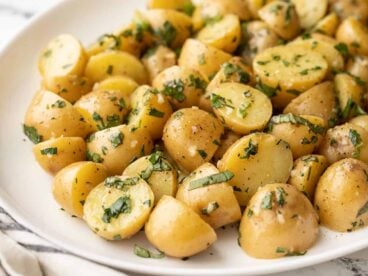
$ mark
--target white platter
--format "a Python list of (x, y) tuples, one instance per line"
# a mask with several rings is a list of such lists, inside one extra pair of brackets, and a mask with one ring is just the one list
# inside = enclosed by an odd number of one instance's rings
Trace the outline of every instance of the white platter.
[(229, 227), (225, 230), (220, 229), (218, 233), (219, 239), (217, 243), (205, 252), (186, 261), (167, 258), (159, 260), (139, 258), (133, 254), (133, 244), (148, 245), (142, 233), (130, 240), (118, 242), (107, 242), (94, 235), (83, 222), (69, 216), (60, 210), (54, 201), (50, 192), (51, 178), (43, 172), (34, 160), (31, 151), (31, 142), (25, 141), (21, 126), (24, 112), (39, 84), (39, 79), (36, 64), (40, 49), (53, 37), (61, 33), (71, 33), (78, 37), (86, 44), (92, 41), (101, 34), (114, 29), (129, 21), (135, 9), (144, 7), (145, 0), (65, 0), (35, 19), (10, 43), (0, 56), (0, 118), (1, 122), (0, 139), (0, 205), (4, 206), (18, 221), (52, 242), (76, 254), (95, 261), (122, 269), (143, 273), (153, 274), (230, 275), (228, 274), (248, 275), (272, 273), (295, 269), (327, 261), (359, 250), (368, 246), (368, 229), (346, 234), (338, 234), (323, 229), (317, 244), (305, 256), (284, 258), (275, 260), (256, 260), (245, 255), (238, 246), (236, 228)]

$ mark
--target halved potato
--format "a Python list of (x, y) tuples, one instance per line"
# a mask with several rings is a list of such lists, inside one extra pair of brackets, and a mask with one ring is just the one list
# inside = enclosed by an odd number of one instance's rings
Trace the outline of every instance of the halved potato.
[(272, 105), (270, 99), (261, 92), (249, 86), (238, 83), (223, 83), (211, 91), (211, 105), (216, 115), (225, 125), (236, 133), (247, 134), (253, 131), (262, 130), (267, 124), (272, 115)]
[(368, 28), (361, 22), (357, 19), (353, 17), (349, 17), (343, 21), (339, 26), (336, 32), (336, 39), (340, 42), (342, 42), (348, 45), (350, 53), (368, 56), (368, 44), (366, 43), (368, 40)]
[(75, 162), (82, 161), (86, 159), (86, 144), (83, 138), (79, 137), (60, 137), (45, 141), (33, 146), (32, 150), (35, 157), (37, 161), (44, 170), (49, 173), (54, 174), (56, 173), (68, 165)]
[(109, 175), (120, 175), (128, 165), (135, 160), (150, 153), (153, 147), (153, 142), (148, 132), (142, 128), (134, 129), (126, 125), (119, 125), (121, 126), (114, 127), (99, 131), (90, 136), (87, 142), (87, 154), (88, 160), (104, 164)]
[(138, 176), (144, 179), (150, 186), (154, 194), (155, 198), (155, 205), (164, 195), (175, 196), (177, 189), (178, 181), (178, 177), (176, 169), (164, 155), (161, 151), (156, 151), (148, 156), (142, 157), (132, 163), (124, 170), (123, 175)]
[(41, 141), (62, 136), (67, 137), (86, 137), (92, 130), (91, 126), (86, 122), (78, 111), (68, 102), (54, 93), (46, 90), (42, 90), (37, 92), (29, 106), (25, 115), (24, 122), (24, 132), (33, 142), (37, 143)]
[(233, 53), (239, 45), (241, 37), (241, 28), (239, 18), (235, 15), (231, 14), (227, 14), (220, 20), (204, 27), (197, 35), (197, 39), (203, 43), (212, 46), (229, 53)]
[(118, 176), (107, 177), (104, 183), (101, 183), (92, 190), (87, 197), (84, 206), (84, 213), (83, 217), (91, 230), (101, 237), (108, 240), (119, 240), (129, 238), (138, 232), (143, 227), (149, 216), (151, 209), (153, 208), (154, 196), (148, 184), (142, 179), (138, 177)]
[(294, 4), (297, 12), (301, 28), (306, 29), (308, 29), (314, 26), (326, 13), (328, 5), (328, 0), (292, 0), (291, 2)]
[(110, 50), (112, 51), (103, 52), (93, 56), (91, 56), (86, 66), (85, 72), (85, 76), (92, 80), (94, 82), (98, 82), (103, 80), (111, 76), (121, 75), (130, 77), (140, 84), (145, 84), (148, 80), (148, 76), (146, 70), (140, 60), (131, 54), (122, 51)]
[(336, 31), (339, 24), (339, 18), (335, 12), (331, 12), (323, 18), (313, 27), (312, 31), (315, 32), (324, 34), (330, 36), (334, 36)]
[(205, 163), (199, 167), (188, 176), (184, 180), (179, 187), (176, 198), (190, 207), (201, 216), (203, 220), (210, 224), (214, 229), (240, 220), (241, 216), (241, 211), (238, 203), (233, 191), (233, 189), (226, 181), (232, 176), (232, 172), (226, 172), (220, 173), (216, 167), (210, 163)]
[(161, 137), (164, 126), (166, 122), (170, 117), (172, 113), (172, 108), (167, 98), (156, 90), (149, 86), (145, 85), (140, 87), (132, 94), (131, 99), (131, 104), (132, 110), (129, 116), (128, 121), (128, 125), (135, 129), (142, 128), (149, 132), (153, 139), (157, 139)]
[(368, 4), (366, 0), (356, 0), (352, 1), (344, 0), (330, 0), (330, 10), (336, 12), (339, 17), (344, 20), (345, 19), (349, 17), (353, 17), (357, 19), (363, 23), (364, 24), (366, 24), (368, 20)]
[(259, 19), (258, 11), (265, 5), (273, 1), (274, 0), (245, 0), (247, 4), (247, 5), (252, 17), (252, 19)]
[(145, 233), (147, 238), (155, 247), (169, 256), (180, 258), (192, 256), (208, 248), (208, 247), (217, 240), (216, 232), (196, 213), (189, 207), (183, 203), (169, 196), (163, 196), (152, 212), (145, 226)]
[(106, 169), (103, 165), (94, 163), (94, 162), (83, 161), (81, 162), (77, 162), (69, 165), (58, 172), (54, 179), (52, 190), (54, 198), (63, 209), (70, 214), (82, 218), (83, 216), (83, 208), (86, 198), (91, 190), (106, 179), (107, 175)]
[(226, 130), (224, 135), (222, 136), (220, 141), (214, 141), (214, 143), (219, 145), (219, 147), (215, 153), (214, 157), (213, 158), (215, 162), (219, 161), (230, 147), (233, 144), (243, 136), (229, 130)]
[[(260, 186), (271, 183), (286, 182), (288, 178), (293, 165), (292, 153), (288, 144), (272, 135), (264, 133), (255, 133), (246, 136), (240, 139), (231, 146), (226, 152), (221, 160), (217, 164), (220, 171), (231, 171), (235, 176), (227, 182), (233, 186), (235, 194), (241, 206), (245, 206)], [(267, 168), (267, 173), (263, 173), (265, 168)]]
[(138, 88), (138, 84), (132, 78), (125, 76), (111, 76), (113, 77), (109, 77), (104, 80), (100, 82), (95, 84), (93, 88), (94, 91), (99, 90), (99, 91), (108, 90), (115, 90), (119, 91), (128, 97)]

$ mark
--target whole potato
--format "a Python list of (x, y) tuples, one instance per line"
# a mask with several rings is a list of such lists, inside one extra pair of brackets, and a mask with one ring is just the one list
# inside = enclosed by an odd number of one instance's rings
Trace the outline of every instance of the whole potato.
[(190, 207), (201, 216), (203, 220), (210, 224), (214, 229), (240, 220), (241, 216), (241, 211), (238, 203), (233, 191), (233, 188), (225, 181), (232, 176), (231, 171), (220, 173), (218, 169), (213, 165), (209, 163), (205, 163), (199, 167), (188, 176), (184, 180), (179, 187), (176, 198)]
[(318, 217), (310, 201), (300, 192), (293, 186), (286, 184), (269, 184), (258, 189), (257, 193), (251, 199), (243, 215), (239, 229), (239, 243), (241, 247), (245, 252), (253, 257), (266, 259), (277, 258), (285, 256), (291, 256), (304, 255), (311, 246), (316, 242), (319, 232)]
[(368, 183), (367, 179), (368, 169), (368, 165), (361, 161), (352, 158), (348, 158), (339, 161), (331, 165), (325, 172), (320, 179), (317, 186), (314, 200), (316, 209), (319, 214), (321, 224), (335, 231), (343, 232), (347, 231), (349, 232), (365, 226), (368, 222)]
[(87, 159), (94, 162), (104, 164), (109, 175), (120, 175), (128, 165), (135, 160), (150, 153), (153, 147), (153, 142), (148, 132), (142, 128), (134, 129), (126, 125), (122, 125), (110, 128), (96, 132), (89, 137), (87, 144)]
[(54, 179), (52, 190), (54, 198), (63, 209), (70, 214), (82, 218), (83, 216), (83, 208), (86, 198), (91, 190), (106, 179), (107, 173), (105, 168), (103, 165), (86, 161), (72, 163), (58, 172)]
[(345, 124), (337, 126), (328, 130), (324, 139), (319, 148), (319, 153), (325, 156), (330, 164), (331, 164), (345, 158), (352, 157), (363, 161), (368, 163), (368, 134), (367, 130), (363, 128), (356, 124), (350, 123), (345, 123)]
[[(292, 153), (288, 144), (272, 135), (264, 133), (255, 133), (243, 137), (234, 143), (226, 152), (217, 165), (220, 171), (231, 171), (235, 176), (227, 182), (232, 185), (236, 196), (241, 206), (245, 206), (251, 198), (256, 192), (259, 187), (271, 183), (286, 182), (289, 177), (293, 164)], [(265, 168), (267, 168), (267, 173), (264, 172)]]
[(44, 170), (49, 173), (54, 174), (56, 173), (68, 165), (75, 162), (82, 161), (86, 160), (86, 144), (83, 138), (79, 137), (60, 137), (58, 138), (54, 138), (37, 144), (33, 146), (33, 153), (37, 161)]
[(188, 206), (172, 197), (168, 196), (163, 196), (152, 212), (145, 226), (145, 233), (147, 238), (155, 247), (169, 256), (180, 258), (192, 256), (208, 248), (208, 247), (217, 240), (216, 232), (196, 213)]
[(218, 143), (224, 130), (219, 120), (210, 114), (197, 108), (189, 108), (181, 109), (173, 114), (167, 122), (164, 129), (163, 140), (167, 151), (177, 164), (185, 171), (190, 172), (212, 159), (218, 147)]

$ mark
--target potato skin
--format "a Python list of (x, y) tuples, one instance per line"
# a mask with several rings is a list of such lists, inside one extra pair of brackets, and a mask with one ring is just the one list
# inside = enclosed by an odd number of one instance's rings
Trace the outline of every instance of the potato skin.
[(343, 21), (339, 26), (336, 32), (336, 39), (340, 42), (346, 43), (348, 45), (350, 53), (368, 56), (368, 44), (365, 42), (368, 41), (368, 30), (366, 26), (362, 24), (359, 20), (353, 17), (349, 17)]
[(289, 113), (272, 117), (269, 126), (269, 133), (280, 139), (284, 140), (289, 144), (292, 151), (294, 159), (298, 158), (304, 155), (310, 154), (319, 147), (322, 141), (326, 131), (325, 124), (324, 120), (319, 117), (308, 115), (303, 115), (299, 116), (293, 115)]
[(338, 16), (343, 20), (347, 18), (352, 16), (360, 21), (364, 24), (366, 24), (368, 19), (368, 5), (367, 1), (363, 0), (350, 1), (342, 0), (336, 0), (332, 1), (328, 1), (330, 2), (330, 9), (337, 13)]
[[(245, 206), (253, 195), (254, 195), (259, 187), (269, 183), (286, 182), (289, 177), (293, 164), (292, 153), (288, 144), (272, 135), (264, 133), (255, 133), (243, 137), (233, 144), (226, 152), (221, 160), (216, 164), (220, 171), (224, 171), (228, 170), (234, 173), (234, 177), (227, 182), (233, 186), (235, 194), (241, 206)], [(264, 173), (264, 168), (268, 168), (267, 173)]]
[(49, 140), (40, 143), (34, 146), (32, 150), (35, 157), (37, 161), (44, 170), (49, 173), (54, 174), (56, 173), (68, 165), (75, 162), (82, 161), (86, 160), (86, 144), (84, 140), (80, 137), (61, 137)]
[(337, 126), (328, 130), (324, 139), (319, 148), (319, 153), (325, 156), (330, 164), (331, 164), (345, 158), (352, 157), (359, 159), (365, 162), (368, 162), (368, 131), (358, 125), (350, 123), (345, 123), (345, 124)]
[(368, 57), (366, 56), (362, 56), (356, 55), (358, 56), (354, 56), (350, 59), (349, 60), (347, 64), (347, 71), (351, 74), (357, 77), (366, 82), (368, 82)]
[(349, 123), (354, 124), (352, 125), (356, 125), (366, 130), (368, 130), (368, 115), (362, 115), (355, 117), (350, 120)]
[[(214, 158), (214, 160), (215, 162), (219, 161), (230, 147), (233, 144), (243, 136), (228, 130), (226, 131), (225, 129), (225, 134), (222, 136), (220, 141), (219, 142), (219, 147), (215, 153)], [(218, 142), (217, 140), (216, 144)]]
[(224, 129), (219, 120), (210, 114), (197, 108), (194, 107), (190, 108), (181, 109), (173, 114), (167, 122), (164, 129), (163, 140), (167, 151), (177, 164), (185, 171), (190, 172), (194, 170), (204, 163), (210, 161), (218, 147), (217, 143), (214, 141), (219, 141)]
[(62, 136), (67, 137), (86, 137), (92, 130), (90, 125), (86, 122), (78, 111), (68, 102), (54, 93), (49, 91), (41, 90), (35, 95), (26, 112), (24, 120), (24, 124), (28, 127), (35, 127), (42, 140), (46, 140)]
[(217, 238), (215, 231), (205, 222), (191, 209), (183, 203), (169, 196), (163, 196), (152, 212), (145, 226), (145, 233), (148, 240), (157, 248), (169, 256), (180, 258), (192, 256), (208, 248), (211, 244), (215, 242)]
[[(87, 197), (84, 206), (84, 219), (93, 232), (101, 237), (108, 240), (119, 240), (129, 238), (138, 232), (144, 225), (148, 218), (153, 207), (154, 196), (149, 186), (144, 180), (137, 178), (134, 185), (129, 185), (121, 189), (114, 187), (108, 187), (105, 183), (101, 183), (92, 190)], [(125, 198), (126, 196), (130, 199), (126, 213), (123, 212), (116, 217), (112, 217), (110, 221), (106, 222), (103, 218), (105, 213), (105, 208), (110, 208), (120, 198)], [(124, 176), (117, 176), (116, 178), (123, 181), (132, 177)]]
[(119, 125), (121, 126), (114, 127), (96, 132), (89, 139), (87, 146), (87, 156), (89, 160), (105, 165), (106, 168), (109, 175), (120, 175), (129, 164), (134, 160), (140, 157), (148, 154), (152, 151), (153, 145), (152, 139), (147, 131), (141, 128), (137, 129), (133, 129), (126, 125)]
[(334, 36), (338, 26), (340, 22), (339, 23), (339, 18), (335, 12), (331, 12), (323, 18), (313, 27), (312, 31), (315, 32), (324, 34), (332, 37)]
[(312, 205), (307, 198), (294, 187), (287, 184), (269, 184), (258, 189), (257, 193), (253, 196), (246, 209), (243, 215), (239, 229), (239, 239), (240, 245), (245, 252), (253, 257), (265, 259), (278, 258), (295, 254), (303, 254), (316, 242), (319, 232), (318, 217)]
[(314, 200), (316, 209), (319, 214), (321, 224), (335, 231), (343, 232), (347, 231), (349, 232), (365, 226), (368, 222), (368, 213), (366, 212), (368, 199), (368, 184), (367, 180), (368, 166), (366, 163), (352, 158), (348, 158), (339, 161), (330, 166), (325, 172), (320, 179), (317, 186)]
[(296, 11), (297, 12), (301, 28), (305, 30), (309, 29), (316, 25), (316, 24), (325, 14), (327, 10), (328, 4), (328, 0), (292, 0), (291, 2), (295, 5)]
[(52, 190), (54, 198), (63, 209), (70, 214), (82, 218), (83, 216), (83, 207), (86, 198), (91, 190), (106, 179), (107, 173), (105, 168), (103, 165), (92, 162), (83, 161), (71, 164), (58, 172), (54, 179)]
[[(190, 207), (205, 221), (214, 228), (218, 228), (225, 225), (238, 221), (241, 217), (241, 211), (238, 203), (233, 191), (233, 189), (229, 184), (225, 182), (207, 186), (192, 190), (190, 190), (190, 182), (208, 176), (219, 173), (219, 171), (215, 166), (210, 163), (205, 163), (195, 170), (185, 179), (179, 187), (176, 198)], [(206, 213), (207, 208), (209, 208), (209, 205), (215, 203), (218, 207), (212, 212)]]
[(304, 194), (312, 201), (314, 197), (315, 188), (318, 182), (320, 177), (328, 165), (326, 157), (320, 155), (313, 154), (309, 155), (305, 155), (295, 160), (294, 165), (289, 178), (288, 183), (296, 187), (300, 191)]

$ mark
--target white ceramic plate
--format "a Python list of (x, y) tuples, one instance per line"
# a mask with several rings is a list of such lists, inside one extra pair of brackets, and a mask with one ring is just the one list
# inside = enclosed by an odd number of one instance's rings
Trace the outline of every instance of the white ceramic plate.
[(323, 262), (368, 247), (368, 229), (346, 234), (338, 234), (323, 229), (317, 244), (305, 256), (284, 258), (275, 260), (256, 260), (245, 255), (237, 244), (237, 230), (228, 226), (226, 230), (218, 229), (218, 242), (205, 252), (186, 261), (167, 258), (159, 260), (139, 258), (133, 254), (133, 244), (148, 245), (142, 233), (130, 240), (118, 242), (107, 242), (93, 234), (83, 222), (62, 212), (53, 200), (50, 190), (51, 178), (43, 172), (34, 160), (31, 151), (32, 144), (25, 140), (21, 128), (22, 119), (28, 104), (39, 85), (39, 78), (36, 65), (39, 52), (51, 38), (61, 33), (71, 33), (78, 37), (86, 44), (92, 41), (101, 34), (114, 29), (129, 21), (135, 9), (144, 7), (145, 0), (64, 0), (58, 5), (32, 21), (8, 46), (0, 56), (0, 118), (1, 122), (0, 139), (0, 203), (19, 221), (32, 230), (58, 245), (74, 253), (92, 260), (119, 268), (148, 274), (190, 274), (194, 275), (263, 274), (285, 271)]

